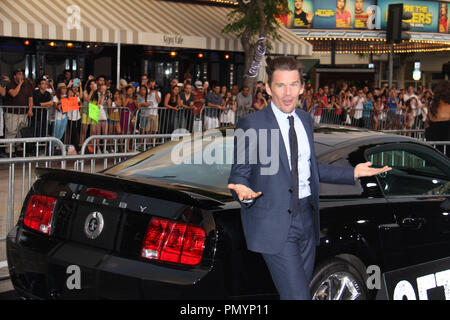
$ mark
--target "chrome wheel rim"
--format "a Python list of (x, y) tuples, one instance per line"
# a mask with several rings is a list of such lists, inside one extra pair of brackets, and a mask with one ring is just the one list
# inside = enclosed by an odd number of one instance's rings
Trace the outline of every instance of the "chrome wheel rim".
[(351, 273), (345, 272), (337, 272), (339, 273), (334, 273), (329, 276), (319, 285), (312, 298), (314, 300), (356, 300), (363, 295), (362, 289), (358, 283), (356, 279)]

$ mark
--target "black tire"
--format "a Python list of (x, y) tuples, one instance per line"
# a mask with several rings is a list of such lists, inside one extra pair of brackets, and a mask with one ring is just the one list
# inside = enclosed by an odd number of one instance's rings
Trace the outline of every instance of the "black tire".
[[(361, 275), (353, 265), (344, 260), (337, 258), (333, 258), (318, 266), (313, 275), (310, 285), (311, 296), (313, 300), (366, 300), (368, 297), (366, 285)], [(338, 289), (343, 289), (342, 292)]]

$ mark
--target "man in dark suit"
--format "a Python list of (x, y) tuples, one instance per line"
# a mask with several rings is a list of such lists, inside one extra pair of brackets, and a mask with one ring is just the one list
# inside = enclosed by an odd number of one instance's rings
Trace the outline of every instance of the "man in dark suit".
[(262, 254), (281, 299), (310, 299), (309, 286), (313, 271), (316, 245), (320, 242), (319, 197), (319, 182), (343, 184), (353, 184), (357, 178), (381, 173), (391, 169), (386, 167), (380, 169), (370, 168), (371, 162), (359, 164), (354, 168), (337, 167), (318, 163), (314, 152), (313, 135), (313, 123), (309, 114), (296, 108), (300, 94), (303, 92), (304, 84), (301, 78), (301, 65), (292, 57), (280, 57), (270, 61), (267, 68), (268, 78), (266, 90), (272, 97), (271, 105), (260, 111), (240, 119), (235, 132), (234, 159), (229, 179), (229, 187), (234, 197), (242, 203), (241, 218), (248, 249)]

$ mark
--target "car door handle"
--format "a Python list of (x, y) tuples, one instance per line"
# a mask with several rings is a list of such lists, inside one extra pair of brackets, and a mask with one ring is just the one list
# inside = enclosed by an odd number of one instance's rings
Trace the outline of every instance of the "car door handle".
[(424, 218), (415, 218), (407, 217), (402, 220), (402, 224), (405, 228), (406, 227), (414, 229), (419, 229), (426, 223), (426, 219)]

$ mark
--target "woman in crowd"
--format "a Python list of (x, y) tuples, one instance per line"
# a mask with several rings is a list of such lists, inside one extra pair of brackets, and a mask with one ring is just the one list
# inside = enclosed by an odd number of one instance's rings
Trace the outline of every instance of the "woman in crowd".
[(167, 129), (167, 133), (173, 133), (174, 129), (178, 128), (178, 114), (179, 106), (181, 105), (181, 101), (179, 93), (179, 86), (173, 86), (170, 92), (166, 94), (163, 104), (166, 109), (166, 116), (167, 122), (164, 124)]
[[(96, 126), (92, 128), (95, 133), (92, 134), (103, 135), (108, 135), (108, 130), (107, 113), (112, 104), (111, 99), (111, 95), (110, 91), (107, 91), (107, 84), (101, 85), (99, 90), (98, 107), (100, 108), (99, 113), (98, 122)], [(106, 145), (107, 141), (105, 138), (104, 143), (103, 151), (107, 153)], [(97, 153), (101, 153), (100, 142), (97, 146)]]
[[(341, 91), (340, 98), (340, 104), (343, 112), (342, 115), (341, 120), (341, 124), (345, 125), (345, 124), (349, 125), (351, 124), (351, 120), (350, 113), (352, 109), (353, 105), (353, 96), (350, 90), (346, 88), (346, 91)], [(345, 83), (344, 82), (344, 87), (348, 88)]]
[(261, 110), (267, 106), (267, 102), (263, 95), (261, 91), (257, 91), (253, 101), (253, 108), (257, 110)]
[(386, 118), (385, 114), (383, 101), (381, 96), (378, 96), (375, 101), (374, 106), (374, 115), (373, 119), (374, 125), (374, 129), (375, 131), (381, 129), (383, 129), (383, 123)]
[(210, 90), (209, 86), (209, 82), (208, 81), (204, 81), (203, 84), (203, 91), (205, 98), (206, 96)]
[(411, 105), (412, 99), (409, 99), (405, 104), (405, 108), (403, 118), (403, 129), (410, 130), (413, 128), (414, 124), (414, 111)]
[(97, 88), (94, 80), (90, 79), (86, 84), (86, 88), (87, 88), (83, 93), (83, 100), (84, 102), (81, 108), (81, 118), (82, 116), (81, 124), (80, 145), (83, 145), (84, 142), (90, 125), (93, 124), (92, 119), (89, 118), (89, 103), (93, 95)]
[(334, 124), (338, 124), (340, 123), (340, 119), (342, 114), (342, 110), (339, 104), (337, 97), (333, 94), (332, 93), (330, 100), (330, 105), (329, 103), (330, 108), (329, 112), (332, 117), (332, 123)]
[(235, 121), (235, 113), (237, 109), (237, 101), (233, 99), (231, 91), (227, 91), (224, 101), (225, 110), (222, 111), (220, 115), (220, 126), (222, 127), (226, 127), (234, 125)]
[[(121, 127), (123, 131), (123, 134), (131, 134), (134, 132), (134, 128), (133, 115), (136, 109), (137, 102), (135, 97), (133, 95), (134, 90), (132, 85), (128, 85), (125, 89), (126, 94), (123, 98), (123, 106), (128, 108), (126, 111), (121, 113), (120, 122)], [(128, 139), (126, 143), (126, 152), (130, 152), (130, 146), (131, 140)]]
[[(447, 80), (442, 80), (437, 86), (434, 91), (434, 97), (429, 106), (428, 118), (427, 125), (425, 129), (425, 137), (427, 141), (450, 141), (450, 82)], [(447, 146), (445, 155), (450, 156), (450, 146)], [(438, 149), (444, 152), (444, 146), (437, 146)]]
[[(121, 135), (122, 131), (121, 127), (120, 120), (121, 107), (123, 106), (123, 102), (120, 91), (118, 89), (114, 89), (112, 96), (113, 96), (112, 100), (111, 107), (108, 114), (109, 132), (110, 135)], [(115, 144), (110, 150), (112, 152), (117, 152), (117, 148)], [(123, 152), (122, 140), (120, 143), (121, 152)]]
[(399, 99), (397, 96), (397, 92), (395, 88), (394, 88), (389, 91), (389, 95), (386, 103), (387, 107), (387, 128), (390, 129), (398, 129), (400, 124), (400, 118), (397, 113), (397, 109), (399, 108)]
[(144, 134), (149, 120), (148, 116), (148, 108), (150, 104), (148, 100), (148, 90), (146, 86), (141, 86), (138, 93), (137, 98), (137, 104), (136, 106), (139, 111), (138, 110), (139, 120), (139, 130), (141, 134)]
[(226, 86), (222, 86), (221, 88), (221, 92), (222, 100), (224, 100), (226, 96), (227, 92), (228, 91)]
[(54, 129), (53, 136), (61, 140), (62, 140), (66, 129), (67, 121), (66, 113), (63, 112), (62, 108), (61, 99), (67, 98), (67, 86), (63, 83), (59, 83), (57, 86), (57, 92), (53, 99), (55, 110), (54, 121)]
[(375, 118), (374, 111), (374, 100), (372, 92), (368, 92), (367, 95), (365, 102), (363, 105), (363, 115), (364, 127), (368, 129), (372, 128), (371, 122), (375, 123), (376, 119), (373, 118)]
[[(68, 129), (66, 133), (68, 144), (73, 145), (79, 154), (81, 150), (81, 146), (79, 144), (80, 140), (81, 120), (80, 110), (78, 108), (77, 110), (69, 111), (67, 113), (68, 125)], [(76, 97), (78, 105), (79, 107), (81, 99), (76, 95), (76, 93), (74, 89), (78, 87), (74, 87), (67, 90), (67, 94), (68, 98)]]

